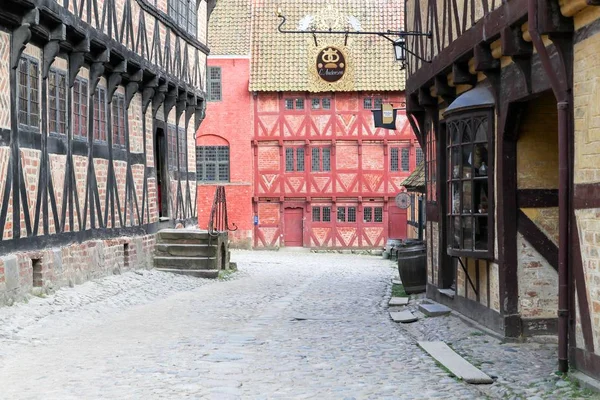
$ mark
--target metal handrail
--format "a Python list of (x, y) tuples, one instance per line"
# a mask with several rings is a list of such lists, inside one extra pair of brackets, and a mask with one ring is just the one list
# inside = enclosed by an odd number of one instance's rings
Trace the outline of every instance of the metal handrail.
[(228, 220), (225, 186), (218, 186), (216, 189), (209, 220), (208, 227), (208, 232), (210, 236), (215, 237), (222, 233), (229, 231), (236, 231), (238, 228), (235, 223), (232, 223), (232, 228), (230, 228)]

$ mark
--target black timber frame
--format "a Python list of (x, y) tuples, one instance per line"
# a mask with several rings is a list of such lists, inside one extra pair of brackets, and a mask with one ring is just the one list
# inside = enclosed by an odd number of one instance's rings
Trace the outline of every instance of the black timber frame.
[[(192, 46), (207, 55), (208, 48), (191, 37), (184, 37), (186, 44), (174, 43), (173, 60), (166, 64), (157, 64), (135, 53), (131, 48), (141, 49), (142, 54), (148, 54), (149, 43), (158, 50), (160, 44), (155, 38), (141, 37), (134, 43), (133, 32), (117, 31), (115, 0), (104, 1), (104, 13), (112, 17), (106, 18), (108, 34), (94, 28), (80, 19), (82, 13), (98, 13), (96, 0), (87, 2), (87, 10), (75, 8), (75, 15), (51, 0), (8, 0), (0, 4), (0, 30), (11, 34), (10, 69), (11, 129), (0, 129), (0, 145), (11, 147), (0, 214), (0, 232), (4, 232), (7, 221), (10, 198), (12, 194), (12, 238), (0, 241), (0, 252), (10, 252), (132, 234), (139, 235), (155, 233), (159, 223), (149, 223), (150, 213), (148, 179), (156, 176), (155, 167), (147, 165), (147, 139), (146, 115), (151, 101), (154, 109), (158, 109), (165, 100), (158, 94), (163, 87), (175, 94), (175, 99), (186, 112), (186, 127), (194, 115), (194, 132), (205, 117), (205, 94), (201, 88), (197, 90), (193, 77), (199, 76), (199, 61), (197, 55), (193, 72), (188, 69), (187, 45)], [(18, 121), (16, 84), (18, 62), (28, 42), (41, 48), (40, 71), (40, 133), (19, 127)], [(125, 88), (127, 114), (132, 98), (139, 92), (142, 98), (143, 153), (130, 153), (128, 118), (125, 114), (126, 148), (112, 148), (111, 96), (120, 84)], [(68, 81), (67, 100), (68, 129), (65, 135), (50, 135), (47, 131), (47, 80), (49, 68), (58, 56), (68, 60)], [(71, 99), (74, 81), (80, 69), (85, 66), (89, 69), (90, 76), (88, 90), (87, 140), (73, 137)], [(95, 142), (93, 136), (93, 115), (94, 93), (101, 76), (106, 76), (108, 82), (107, 113), (107, 143)], [(41, 151), (35, 210), (30, 210), (20, 153), (20, 149), (33, 149)], [(187, 222), (196, 220), (195, 192), (192, 196), (189, 178), (195, 179), (195, 174), (177, 170), (173, 177), (179, 181), (177, 194), (181, 211), (176, 214), (178, 220)], [(76, 180), (74, 156), (87, 156), (85, 199), (82, 210)], [(60, 188), (55, 187), (50, 171), (50, 155), (66, 155), (64, 185)], [(106, 198), (100, 199), (94, 159), (108, 160)], [(114, 164), (115, 160), (126, 161), (125, 192), (124, 199), (119, 197)], [(140, 200), (134, 185), (133, 165), (144, 165), (143, 187)], [(121, 27), (132, 26), (128, 0)], [(60, 189), (63, 194), (62, 208), (57, 205), (57, 193)], [(148, 12), (153, 15), (160, 12), (146, 4)], [(54, 224), (55, 233), (50, 234), (50, 221)], [(177, 33), (177, 27), (161, 19)], [(135, 0), (144, 8), (145, 0)], [(24, 227), (21, 222), (21, 211), (24, 216)], [(104, 216), (101, 205), (103, 200), (105, 205)]]

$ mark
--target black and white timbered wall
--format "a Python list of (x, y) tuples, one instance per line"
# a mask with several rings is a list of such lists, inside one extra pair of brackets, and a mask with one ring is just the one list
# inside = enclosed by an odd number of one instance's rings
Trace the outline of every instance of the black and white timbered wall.
[(0, 206), (0, 251), (5, 254), (18, 250), (36, 249), (93, 239), (153, 233), (157, 228), (159, 220), (187, 220), (196, 218), (195, 134), (204, 117), (205, 107), (206, 23), (215, 1), (200, 0), (188, 2), (186, 26), (168, 8), (171, 1), (135, 0), (5, 0), (0, 3)]

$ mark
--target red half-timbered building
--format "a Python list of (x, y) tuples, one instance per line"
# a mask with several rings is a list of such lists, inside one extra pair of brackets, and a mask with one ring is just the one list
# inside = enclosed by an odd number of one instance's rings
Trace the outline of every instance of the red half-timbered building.
[[(199, 133), (198, 148), (208, 149), (209, 138), (220, 137), (228, 141), (231, 158), (227, 184), (230, 219), (241, 229), (233, 235), (241, 243), (260, 248), (295, 246), (318, 248), (365, 248), (382, 247), (388, 238), (405, 238), (407, 223), (406, 211), (395, 206), (394, 197), (403, 190), (401, 184), (423, 156), (404, 113), (404, 78), (388, 44), (379, 38), (310, 37), (307, 41), (306, 35), (283, 35), (277, 31), (278, 21), (273, 11), (279, 6), (288, 18), (289, 24), (319, 28), (345, 29), (351, 21), (366, 30), (381, 30), (401, 27), (402, 15), (401, 2), (389, 2), (382, 8), (359, 1), (277, 1), (224, 0), (218, 2), (209, 26), (209, 36), (214, 56), (209, 58), (209, 72), (218, 70), (220, 81), (209, 83), (209, 116)], [(346, 60), (345, 77), (332, 84), (321, 79), (313, 68), (321, 49), (338, 48)], [(399, 109), (395, 130), (375, 128), (372, 111), (385, 103), (390, 103)], [(199, 203), (208, 202), (216, 182), (199, 182)], [(202, 214), (203, 204), (199, 204), (200, 226), (206, 225)], [(246, 84), (247, 96), (235, 94)], [(248, 39), (247, 47), (240, 46), (239, 37)], [(211, 98), (210, 87), (223, 96)], [(232, 119), (244, 121), (231, 127)], [(251, 186), (251, 194), (242, 189)], [(250, 115), (251, 127), (245, 124)]]

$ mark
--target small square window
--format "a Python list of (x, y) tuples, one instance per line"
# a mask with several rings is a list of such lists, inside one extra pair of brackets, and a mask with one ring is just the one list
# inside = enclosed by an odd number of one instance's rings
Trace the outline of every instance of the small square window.
[(311, 107), (313, 110), (317, 110), (320, 109), (320, 99), (318, 98), (313, 98), (311, 101)]
[(369, 110), (373, 109), (373, 102), (371, 98), (364, 98), (363, 103), (363, 107), (364, 109)]
[(301, 172), (303, 172), (305, 169), (304, 165), (305, 161), (305, 152), (304, 148), (297, 148), (296, 151), (297, 151), (296, 156), (296, 171)]
[(373, 211), (371, 207), (365, 207), (363, 211), (363, 218), (364, 222), (372, 222), (373, 218)]
[(285, 109), (288, 110), (293, 110), (294, 108), (294, 100), (292, 99), (286, 99), (285, 102)]
[(324, 148), (322, 149), (322, 153), (323, 163), (322, 161), (323, 167), (323, 171), (329, 171), (331, 170), (331, 166), (330, 149), (328, 148)]
[(286, 156), (285, 160), (286, 166), (286, 172), (290, 172), (294, 171), (294, 149), (292, 148), (286, 148), (285, 150)]
[(322, 212), (322, 221), (325, 222), (330, 222), (331, 220), (331, 207), (323, 207)]
[(322, 101), (322, 107), (324, 110), (328, 110), (331, 109), (331, 99), (327, 98), (323, 98)]
[(382, 98), (375, 98), (374, 103), (374, 109), (378, 110), (382, 109), (382, 105), (383, 101)]
[(312, 207), (312, 221), (315, 222), (320, 222), (320, 207)]
[(406, 172), (409, 171), (409, 149), (407, 148), (403, 148), (402, 150), (402, 154), (401, 163), (402, 171)]
[(346, 222), (346, 208), (344, 207), (338, 207), (337, 210), (337, 222)]
[(417, 147), (416, 150), (416, 165), (420, 165), (423, 162), (424, 158), (423, 150), (419, 147)]
[(396, 147), (392, 148), (391, 147), (390, 158), (390, 171), (395, 172), (399, 171), (399, 149)]
[(347, 221), (350, 222), (356, 222), (356, 207), (348, 207), (348, 214)]
[(312, 148), (311, 167), (311, 171), (316, 172), (320, 171), (320, 149), (318, 148)]
[(300, 98), (297, 98), (296, 101), (296, 109), (299, 110), (303, 110), (304, 108), (304, 99)]
[(383, 208), (381, 207), (375, 207), (374, 210), (374, 222), (379, 223), (383, 222)]

